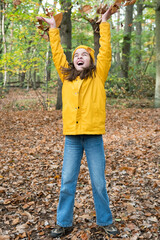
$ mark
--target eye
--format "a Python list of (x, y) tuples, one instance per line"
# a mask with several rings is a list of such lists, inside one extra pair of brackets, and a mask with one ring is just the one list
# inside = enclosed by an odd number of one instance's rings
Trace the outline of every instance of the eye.
[(88, 56), (88, 53), (84, 52), (82, 55), (84, 56)]

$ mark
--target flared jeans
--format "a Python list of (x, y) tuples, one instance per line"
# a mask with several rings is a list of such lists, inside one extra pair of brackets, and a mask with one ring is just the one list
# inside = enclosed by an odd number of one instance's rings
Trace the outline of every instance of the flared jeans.
[(91, 180), (94, 202), (96, 213), (96, 219), (97, 225), (104, 226), (108, 225), (112, 223), (112, 214), (109, 205), (109, 200), (106, 188), (105, 173), (105, 158), (103, 142), (102, 135), (67, 135), (65, 138), (64, 155), (62, 172), (61, 187), (58, 207), (57, 210), (57, 224), (63, 227), (68, 227), (72, 226), (73, 222), (73, 214), (75, 194), (78, 177), (80, 169), (81, 161), (83, 155), (83, 151), (85, 151), (89, 170)]

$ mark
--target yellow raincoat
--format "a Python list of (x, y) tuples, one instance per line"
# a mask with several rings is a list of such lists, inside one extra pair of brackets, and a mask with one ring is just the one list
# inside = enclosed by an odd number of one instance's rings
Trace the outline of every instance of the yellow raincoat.
[(111, 55), (110, 32), (110, 26), (108, 22), (104, 22), (100, 24), (100, 46), (99, 53), (97, 57), (96, 71), (96, 75), (91, 78), (90, 77), (82, 81), (79, 76), (75, 80), (71, 81), (65, 80), (64, 76), (60, 70), (61, 66), (68, 67), (68, 63), (62, 47), (60, 41), (59, 29), (55, 28), (51, 28), (49, 31), (50, 40), (54, 64), (63, 83), (62, 92), (62, 97), (63, 107), (62, 111), (63, 119), (63, 134), (66, 135), (94, 134), (105, 134), (105, 125), (106, 113), (105, 109), (106, 101), (106, 95), (104, 87), (105, 81), (106, 81), (111, 64)]

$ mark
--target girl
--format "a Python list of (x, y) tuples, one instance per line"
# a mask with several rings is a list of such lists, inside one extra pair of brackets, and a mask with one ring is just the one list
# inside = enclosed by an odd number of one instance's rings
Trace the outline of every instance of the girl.
[(102, 16), (102, 22), (100, 25), (100, 46), (96, 67), (95, 66), (94, 50), (88, 46), (80, 45), (74, 50), (72, 59), (74, 63), (70, 64), (67, 61), (61, 45), (59, 31), (56, 27), (54, 17), (49, 18), (37, 17), (37, 18), (44, 21), (49, 24), (50, 28), (49, 33), (53, 59), (56, 68), (63, 83), (62, 91), (63, 111), (63, 133), (65, 136), (65, 141), (63, 165), (62, 173), (61, 186), (59, 202), (57, 212), (57, 225), (51, 232), (51, 236), (54, 238), (66, 235), (72, 230), (74, 199), (77, 181), (80, 169), (80, 165), (84, 149), (86, 154), (90, 175), (96, 213), (96, 218), (97, 224), (103, 228), (107, 234), (112, 235), (119, 234), (119, 230), (114, 226), (111, 211), (109, 205), (109, 199), (107, 194), (105, 176), (105, 158), (102, 135), (105, 133), (105, 119), (106, 115), (105, 108), (106, 98), (104, 86), (111, 64), (110, 26), (107, 20), (112, 16), (111, 7)]

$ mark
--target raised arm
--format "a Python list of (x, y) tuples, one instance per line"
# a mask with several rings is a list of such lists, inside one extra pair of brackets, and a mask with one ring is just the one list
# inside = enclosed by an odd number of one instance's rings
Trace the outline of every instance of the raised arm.
[(107, 21), (111, 16), (113, 14), (112, 12), (112, 8), (110, 7), (102, 16), (102, 21), (100, 25), (100, 46), (99, 53), (97, 57), (97, 73), (100, 77), (103, 83), (104, 84), (107, 78), (109, 70), (111, 66), (111, 42), (110, 25)]
[(67, 68), (68, 66), (68, 62), (64, 53), (63, 49), (61, 45), (61, 42), (59, 30), (60, 29), (56, 28), (56, 23), (54, 17), (52, 16), (51, 18), (37, 17), (38, 20), (41, 20), (45, 22), (49, 25), (49, 34), (51, 47), (53, 60), (57, 71), (63, 83), (64, 79), (64, 77), (61, 71), (61, 67), (63, 67)]

